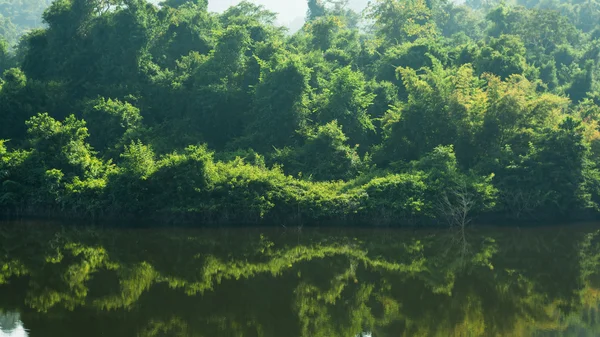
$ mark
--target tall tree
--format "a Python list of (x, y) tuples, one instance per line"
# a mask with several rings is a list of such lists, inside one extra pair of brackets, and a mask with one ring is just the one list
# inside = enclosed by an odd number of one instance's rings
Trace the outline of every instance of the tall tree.
[(320, 17), (324, 16), (326, 11), (324, 6), (321, 1), (322, 0), (308, 0), (308, 2), (307, 21), (311, 21)]

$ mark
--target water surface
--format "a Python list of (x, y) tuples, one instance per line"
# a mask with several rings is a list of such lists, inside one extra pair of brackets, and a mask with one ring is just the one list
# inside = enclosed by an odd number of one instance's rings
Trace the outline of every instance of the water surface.
[(83, 336), (170, 337), (239, 337), (476, 336), (600, 336), (600, 225), (588, 225), (524, 229), (473, 229), (464, 233), (448, 230), (429, 231), (313, 229), (306, 228), (189, 230), (185, 229), (135, 229), (129, 230), (76, 228), (36, 223), (5, 223), (0, 223), (0, 336), (58, 337)]

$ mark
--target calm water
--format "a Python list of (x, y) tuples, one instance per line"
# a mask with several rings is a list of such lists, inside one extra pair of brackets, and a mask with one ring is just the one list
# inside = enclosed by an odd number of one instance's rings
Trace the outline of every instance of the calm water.
[(165, 229), (110, 230), (72, 229), (37, 223), (0, 223), (0, 336), (87, 337), (107, 336), (148, 337), (238, 337), (477, 336), (600, 336), (600, 225), (591, 225), (530, 229), (479, 229), (462, 233), (448, 230), (432, 231), (268, 229), (187, 230)]

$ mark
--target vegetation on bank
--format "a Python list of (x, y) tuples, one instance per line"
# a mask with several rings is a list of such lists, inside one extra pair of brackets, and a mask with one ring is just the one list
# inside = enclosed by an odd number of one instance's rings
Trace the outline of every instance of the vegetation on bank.
[(219, 223), (275, 223), (354, 222), (378, 224), (463, 224), (474, 216), (525, 221), (595, 217), (600, 209), (600, 114), (597, 73), (600, 66), (600, 13), (595, 2), (547, 2), (505, 3), (468, 1), (465, 5), (423, 0), (377, 0), (361, 16), (338, 3), (310, 1), (305, 27), (291, 36), (274, 24), (275, 14), (245, 1), (221, 14), (208, 13), (206, 1), (167, 1), (158, 7), (142, 0), (103, 1), (57, 0), (42, 15), (47, 26), (27, 33), (13, 51), (0, 48), (0, 140), (0, 193), (0, 210), (4, 213), (98, 217), (151, 216)]

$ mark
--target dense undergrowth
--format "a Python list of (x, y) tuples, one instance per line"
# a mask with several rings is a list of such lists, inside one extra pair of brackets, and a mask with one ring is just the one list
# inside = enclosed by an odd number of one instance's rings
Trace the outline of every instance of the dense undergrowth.
[(0, 63), (3, 73), (0, 91), (0, 172), (0, 212), (7, 214), (108, 218), (140, 217), (209, 223), (248, 223), (441, 224), (463, 224), (476, 216), (481, 221), (571, 220), (597, 217), (600, 199), (600, 112), (596, 77), (600, 47), (598, 9), (584, 16), (583, 4), (567, 1), (560, 3), (474, 3), (459, 5), (437, 1), (378, 0), (369, 6), (362, 17), (339, 3), (312, 1), (304, 29), (290, 36), (273, 24), (275, 14), (245, 1), (221, 14), (208, 13), (205, 1), (167, 2), (158, 7), (141, 0), (103, 1), (57, 0), (43, 14), (47, 27), (29, 32), (13, 50), (3, 48)]

